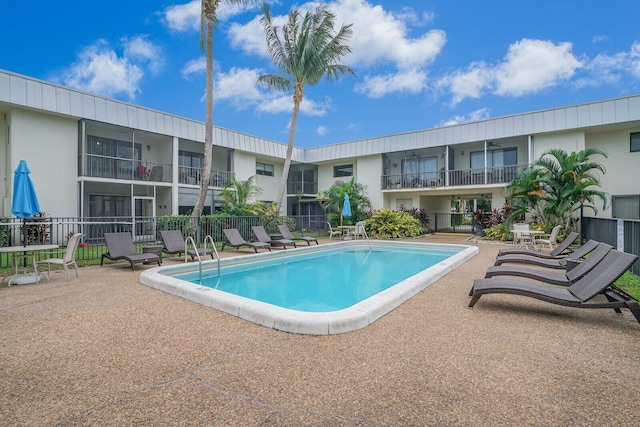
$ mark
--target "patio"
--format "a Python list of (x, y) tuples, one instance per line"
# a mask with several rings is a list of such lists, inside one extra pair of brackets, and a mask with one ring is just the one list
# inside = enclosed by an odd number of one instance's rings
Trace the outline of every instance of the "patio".
[[(347, 334), (328, 336), (303, 336), (274, 331), (138, 284), (137, 277), (148, 265), (131, 272), (126, 263), (80, 268), (80, 278), (67, 283), (63, 274), (54, 274), (50, 283), (0, 288), (0, 372), (0, 425), (26, 426), (41, 425), (333, 425), (350, 426), (425, 425), (599, 425), (634, 426), (640, 424), (640, 382), (633, 380), (640, 369), (640, 326), (628, 310), (617, 316), (612, 310), (581, 310), (561, 307), (518, 296), (499, 295), (483, 298), (473, 310), (467, 309), (472, 278), (482, 277), (502, 245), (480, 244), (480, 254), (370, 326)], [(427, 242), (465, 243), (463, 236), (425, 236)], [(164, 263), (182, 262), (178, 256)], [(239, 253), (225, 250), (226, 256)]]

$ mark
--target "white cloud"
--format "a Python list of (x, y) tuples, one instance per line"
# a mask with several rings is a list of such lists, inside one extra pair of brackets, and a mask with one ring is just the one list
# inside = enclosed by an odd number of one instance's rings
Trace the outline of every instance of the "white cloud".
[(137, 36), (130, 38), (123, 38), (122, 41), (124, 48), (123, 56), (130, 59), (148, 63), (150, 70), (154, 73), (158, 73), (164, 64), (164, 60), (162, 56), (160, 47), (148, 41), (147, 36)]
[(364, 81), (356, 85), (355, 89), (357, 92), (365, 94), (371, 98), (379, 98), (394, 92), (418, 93), (426, 87), (426, 81), (427, 77), (426, 72), (418, 69), (400, 71), (395, 74), (391, 74), (372, 76), (365, 76)]
[(94, 93), (112, 97), (121, 94), (126, 95), (130, 100), (134, 99), (136, 94), (140, 92), (139, 85), (144, 73), (139, 66), (135, 64), (126, 56), (118, 57), (115, 51), (111, 49), (103, 39), (93, 45), (86, 47), (79, 55), (78, 61), (72, 64), (63, 72), (62, 81), (67, 86)]
[(510, 96), (515, 97), (537, 92), (560, 84), (571, 79), (577, 70), (585, 65), (571, 53), (572, 43), (561, 43), (556, 45), (549, 41), (523, 39), (510, 45), (509, 49), (503, 61), (495, 66), (491, 66), (483, 62), (472, 63), (464, 70), (457, 70), (446, 76), (442, 77), (438, 83), (438, 87), (449, 90), (452, 96), (451, 104), (455, 105), (467, 98), (478, 99), (487, 92), (502, 96)]
[(200, 57), (196, 59), (191, 60), (186, 63), (181, 70), (182, 77), (187, 80), (191, 79), (192, 75), (197, 74), (204, 74), (206, 71), (206, 57)]
[(321, 136), (326, 136), (329, 131), (329, 129), (324, 126), (318, 126), (316, 129), (316, 133)]
[[(377, 97), (397, 91), (416, 93), (425, 89), (426, 67), (432, 63), (442, 50), (446, 42), (446, 33), (440, 30), (431, 30), (415, 38), (410, 37), (407, 22), (424, 22), (434, 18), (429, 12), (418, 15), (409, 9), (404, 9), (401, 15), (395, 16), (378, 5), (372, 5), (364, 0), (337, 0), (329, 3), (329, 9), (337, 15), (336, 24), (338, 28), (344, 24), (352, 24), (353, 34), (348, 43), (352, 49), (352, 53), (343, 58), (342, 63), (361, 70), (391, 65), (395, 69), (386, 74), (379, 73), (365, 76), (365, 82), (358, 86), (360, 91), (372, 97)], [(266, 55), (264, 31), (258, 16), (246, 24), (231, 24), (229, 31), (232, 46), (250, 54)], [(274, 16), (274, 24), (280, 27), (288, 20), (286, 15)], [(298, 7), (301, 11), (315, 8), (315, 3), (306, 3)], [(408, 81), (404, 83), (399, 80), (403, 77), (410, 77)], [(385, 90), (382, 86), (385, 82), (392, 83)]]
[[(176, 5), (167, 7), (162, 13), (162, 21), (166, 27), (175, 32), (199, 32), (200, 28), (201, 8), (201, 0), (193, 0), (188, 3)], [(215, 14), (218, 22), (224, 22), (233, 17), (250, 10), (254, 10), (259, 7), (257, 4), (234, 4), (221, 1)]]
[(549, 41), (524, 39), (511, 45), (507, 54), (506, 59), (496, 70), (496, 94), (504, 96), (519, 96), (557, 85), (562, 82), (570, 79), (582, 64), (571, 52), (572, 44), (567, 42), (556, 45)]
[(227, 100), (238, 109), (243, 109), (253, 105), (259, 104), (264, 97), (258, 88), (256, 81), (262, 70), (255, 69), (237, 68), (233, 67), (229, 72), (219, 72), (215, 73), (216, 84), (215, 91), (215, 96), (216, 100)]
[(449, 126), (472, 121), (476, 121), (486, 119), (490, 117), (490, 110), (487, 108), (483, 108), (474, 111), (469, 114), (465, 116), (461, 115), (457, 115), (445, 121), (441, 122), (438, 126)]

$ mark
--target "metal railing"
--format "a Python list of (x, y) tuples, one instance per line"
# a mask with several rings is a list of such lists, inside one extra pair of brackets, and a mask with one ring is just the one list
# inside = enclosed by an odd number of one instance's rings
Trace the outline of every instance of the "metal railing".
[[(195, 167), (179, 166), (178, 170), (179, 184), (199, 185), (202, 169)], [(235, 175), (233, 172), (217, 171), (212, 170), (211, 173), (209, 186), (217, 187), (221, 188), (232, 182), (233, 178)]]
[[(640, 256), (640, 221), (636, 220), (624, 220), (601, 218), (583, 217), (583, 229), (585, 241), (592, 239), (612, 245), (615, 248), (619, 248), (626, 252)], [(631, 271), (635, 274), (640, 274), (640, 260), (632, 264)]]
[(138, 181), (171, 182), (172, 174), (172, 165), (170, 164), (136, 160), (89, 154), (84, 156), (84, 169), (82, 172), (82, 176), (90, 177), (116, 179), (122, 179)]
[(512, 182), (528, 165), (513, 165), (511, 166), (505, 166), (481, 168), (475, 168), (451, 170), (447, 171), (410, 173), (387, 175), (382, 175), (382, 189), (386, 190), (391, 189), (425, 188), (434, 187), (448, 187), (470, 185), (507, 184)]

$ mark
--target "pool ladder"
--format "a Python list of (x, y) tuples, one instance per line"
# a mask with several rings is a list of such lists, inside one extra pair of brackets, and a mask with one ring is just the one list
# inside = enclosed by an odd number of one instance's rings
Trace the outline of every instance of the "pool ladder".
[[(189, 236), (185, 240), (185, 263), (188, 262), (188, 256), (187, 252), (189, 243), (191, 243), (195, 252), (195, 254), (198, 260), (199, 272), (199, 282), (201, 285), (202, 279), (202, 260), (199, 253), (197, 246), (194, 241), (193, 237)], [(207, 249), (206, 245), (209, 240), (213, 249), (212, 252), (215, 253), (217, 261), (217, 273), (218, 280), (216, 286), (216, 288), (218, 284), (220, 279), (220, 258), (215, 245), (214, 241), (210, 235), (206, 235), (204, 239), (204, 256), (206, 257), (207, 253)]]

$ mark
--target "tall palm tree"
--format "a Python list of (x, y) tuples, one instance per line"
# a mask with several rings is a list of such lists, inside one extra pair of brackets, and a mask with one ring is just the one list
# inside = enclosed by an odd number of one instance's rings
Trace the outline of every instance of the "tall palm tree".
[(289, 132), (289, 136), (283, 172), (276, 201), (276, 207), (279, 211), (285, 198), (285, 193), (290, 167), (297, 121), (300, 105), (304, 97), (305, 85), (315, 85), (324, 77), (330, 80), (336, 80), (343, 74), (356, 75), (351, 68), (337, 63), (342, 56), (351, 52), (351, 48), (345, 43), (352, 34), (351, 25), (343, 25), (334, 35), (334, 22), (336, 15), (329, 10), (327, 4), (319, 4), (314, 13), (308, 12), (303, 17), (297, 8), (290, 11), (287, 24), (282, 27), (282, 39), (278, 28), (274, 24), (269, 5), (262, 6), (264, 14), (261, 20), (265, 30), (268, 54), (275, 66), (282, 74), (278, 75), (274, 74), (262, 75), (257, 80), (259, 85), (288, 93), (293, 85), (293, 109)]
[(221, 1), (233, 4), (245, 4), (254, 2), (256, 0), (201, 0), (200, 48), (206, 53), (206, 113), (205, 136), (204, 156), (201, 174), (200, 175), (200, 187), (198, 196), (192, 212), (192, 218), (197, 219), (202, 213), (209, 186), (213, 156), (213, 102), (214, 86), (213, 71), (214, 49), (214, 28), (217, 21), (216, 14), (219, 5)]

